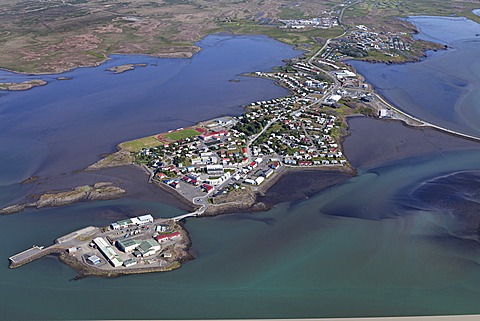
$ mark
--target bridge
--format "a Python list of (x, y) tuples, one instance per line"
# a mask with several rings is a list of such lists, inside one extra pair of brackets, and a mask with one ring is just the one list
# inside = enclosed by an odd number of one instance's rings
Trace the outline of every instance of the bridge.
[(184, 214), (176, 217), (171, 218), (173, 219), (173, 220), (177, 222), (189, 217), (197, 217), (201, 214), (197, 212), (193, 212), (191, 213)]
[[(173, 217), (172, 219), (177, 222), (182, 220), (186, 218), (193, 217), (197, 217), (204, 213), (208, 205), (209, 204), (203, 203), (200, 208), (193, 212), (177, 216), (178, 217)], [(205, 201), (205, 196), (197, 199), (194, 199), (193, 203), (196, 204), (196, 201), (200, 202)]]

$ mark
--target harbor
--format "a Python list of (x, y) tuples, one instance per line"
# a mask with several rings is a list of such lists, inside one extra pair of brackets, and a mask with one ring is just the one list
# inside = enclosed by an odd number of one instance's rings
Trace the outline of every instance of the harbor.
[(89, 226), (56, 239), (54, 244), (47, 247), (35, 245), (31, 248), (9, 257), (10, 268), (17, 268), (48, 255), (55, 254), (59, 256), (60, 260), (72, 267), (82, 275), (115, 276), (123, 274), (133, 274), (151, 272), (168, 271), (179, 267), (181, 263), (191, 258), (188, 249), (190, 245), (190, 240), (187, 233), (178, 222), (187, 217), (197, 216), (197, 211), (166, 219), (160, 218), (155, 219), (149, 214), (113, 222), (109, 226), (101, 227)]

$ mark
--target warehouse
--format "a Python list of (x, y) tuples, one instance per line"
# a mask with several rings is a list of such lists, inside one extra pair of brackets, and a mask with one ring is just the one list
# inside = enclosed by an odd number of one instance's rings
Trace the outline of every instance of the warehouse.
[(119, 229), (127, 228), (133, 226), (141, 226), (149, 223), (153, 223), (154, 218), (150, 214), (146, 214), (141, 216), (128, 219), (122, 220), (115, 222), (110, 225), (111, 229), (116, 230), (121, 230)]
[(128, 253), (132, 252), (137, 248), (140, 243), (141, 242), (128, 238), (124, 239), (120, 239), (116, 241), (116, 245), (118, 249), (126, 253)]
[(156, 240), (160, 243), (166, 241), (171, 240), (171, 239), (182, 235), (178, 232), (172, 232), (174, 233), (166, 234), (162, 234), (155, 237)]
[(150, 256), (155, 254), (162, 249), (161, 248), (161, 247), (158, 242), (157, 242), (152, 239), (148, 239), (141, 242), (138, 246), (134, 253), (134, 255), (138, 257), (140, 256), (145, 257)]
[(116, 267), (121, 266), (123, 262), (115, 251), (113, 247), (106, 242), (102, 237), (98, 237), (93, 240), (93, 241), (97, 246), (100, 251), (114, 267)]

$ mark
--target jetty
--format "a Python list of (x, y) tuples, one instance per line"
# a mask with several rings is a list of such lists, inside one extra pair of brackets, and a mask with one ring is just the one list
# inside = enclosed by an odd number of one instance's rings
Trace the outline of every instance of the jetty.
[(26, 264), (38, 259), (49, 254), (56, 253), (63, 251), (64, 249), (59, 247), (55, 245), (45, 248), (46, 247), (40, 246), (35, 245), (30, 248), (13, 256), (9, 257), (10, 267), (13, 268), (19, 267)]
[(169, 271), (178, 267), (184, 262), (192, 258), (188, 251), (191, 242), (186, 231), (176, 222), (187, 217), (196, 216), (203, 212), (201, 208), (194, 212), (185, 214), (175, 218), (154, 218), (149, 214), (129, 218), (114, 222), (107, 226), (99, 227), (89, 226), (60, 237), (55, 240), (54, 244), (46, 247), (36, 245), (20, 253), (9, 257), (10, 268), (16, 268), (51, 254), (57, 255), (59, 260), (67, 264), (76, 270), (82, 275), (113, 276), (142, 273)]

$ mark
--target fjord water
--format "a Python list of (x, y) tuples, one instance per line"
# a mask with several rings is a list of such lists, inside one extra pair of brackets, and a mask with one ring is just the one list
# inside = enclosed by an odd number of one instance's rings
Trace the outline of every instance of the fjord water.
[[(239, 74), (261, 70), (271, 70), (272, 67), (282, 65), (282, 60), (298, 56), (301, 52), (262, 36), (254, 37), (208, 36), (198, 44), (203, 49), (191, 59), (162, 59), (144, 56), (115, 56), (97, 68), (80, 68), (60, 75), (34, 76), (17, 75), (4, 71), (0, 72), (1, 81), (18, 81), (40, 78), (50, 81), (47, 86), (23, 92), (3, 92), (0, 101), (0, 126), (2, 133), (1, 155), (0, 164), (6, 163), (12, 165), (0, 181), (0, 185), (17, 182), (33, 174), (42, 175), (60, 174), (83, 168), (96, 161), (101, 154), (113, 151), (116, 144), (128, 140), (190, 125), (200, 121), (223, 115), (241, 114), (243, 110), (240, 106), (251, 102), (285, 95), (287, 91), (272, 82), (248, 77), (240, 77)], [(146, 67), (116, 75), (104, 69), (129, 63), (147, 63)], [(59, 76), (73, 78), (70, 80), (56, 80)], [(24, 156), (25, 150), (31, 150), (30, 157)], [(234, 78), (242, 81), (228, 82)]]
[(480, 25), (465, 18), (439, 17), (421, 17), (411, 17), (407, 20), (416, 25), (419, 30), (417, 38), (435, 42), (448, 46), (448, 49), (427, 53), (429, 58), (417, 63), (395, 64), (386, 65), (382, 63), (374, 64), (357, 61), (351, 61), (352, 65), (386, 98), (400, 109), (414, 115), (423, 120), (464, 133), (480, 137), (480, 79), (480, 57), (477, 52), (480, 45)]
[[(34, 244), (49, 244), (57, 237), (87, 225), (104, 225), (140, 210), (161, 217), (175, 216), (183, 211), (162, 203), (128, 198), (117, 200), (78, 204), (63, 208), (31, 210), (16, 215), (0, 217), (0, 257), (5, 258), (0, 273), (1, 294), (0, 308), (3, 319), (190, 319), (213, 318), (263, 318), (451, 314), (480, 313), (480, 249), (477, 232), (480, 209), (480, 150), (477, 144), (452, 138), (442, 147), (445, 137), (433, 131), (422, 131), (359, 117), (350, 122), (352, 135), (346, 139), (345, 145), (359, 170), (358, 176), (305, 201), (282, 204), (269, 211), (260, 213), (240, 213), (211, 218), (188, 220), (185, 225), (190, 233), (196, 258), (173, 272), (130, 276), (113, 279), (92, 278), (70, 281), (77, 273), (53, 258), (48, 257), (14, 270), (7, 269), (7, 257)], [(124, 134), (117, 134), (108, 149), (132, 131), (142, 136), (156, 126), (169, 129), (220, 114), (234, 114), (241, 111), (228, 96), (205, 97), (201, 107), (191, 107), (188, 114), (178, 106), (176, 117), (145, 117), (140, 94), (129, 105), (139, 109), (138, 114), (125, 106), (122, 111), (126, 116), (112, 114)], [(28, 128), (27, 118), (36, 115), (34, 106), (22, 110), (18, 106), (7, 109), (31, 131), (24, 136), (26, 147), (28, 139), (45, 139), (47, 147), (31, 156), (42, 160), (42, 164), (28, 172), (60, 174), (48, 160), (50, 151), (55, 147), (63, 162), (72, 162), (58, 171), (74, 169), (99, 153), (107, 152), (99, 147), (86, 148), (92, 137), (77, 137), (82, 155), (79, 160), (71, 159), (70, 148), (62, 138), (39, 129), (41, 121)], [(282, 58), (295, 53), (283, 45), (264, 38), (239, 37), (243, 41), (250, 39), (264, 43), (264, 55)], [(230, 53), (226, 47), (239, 45), (235, 36), (211, 42), (201, 53), (221, 57)], [(137, 81), (146, 86), (150, 83), (142, 79), (149, 67), (118, 75), (108, 75), (108, 82), (119, 82), (116, 77), (125, 77), (125, 89), (130, 81)], [(79, 76), (86, 83), (105, 77), (103, 65), (98, 68), (78, 69)], [(82, 121), (71, 134), (53, 119), (57, 130), (68, 138), (79, 132), (99, 129)], [(254, 79), (263, 97), (283, 93), (266, 81)], [(10, 103), (26, 100), (23, 96), (43, 93), (49, 86), (22, 93), (0, 97), (0, 104), (7, 96)], [(2, 201), (6, 202), (23, 189), (17, 184), (3, 186)], [(111, 86), (112, 94), (91, 109), (100, 115), (112, 113), (112, 107), (101, 110), (116, 93)], [(239, 89), (238, 101), (254, 100), (248, 87)], [(387, 142), (391, 142), (398, 158), (381, 157), (386, 151)], [(126, 56), (107, 63), (113, 65), (129, 62), (143, 62), (146, 57), (133, 61)], [(75, 87), (51, 97), (60, 100), (75, 94)], [(272, 67), (267, 58), (254, 63), (257, 70)], [(75, 122), (65, 109), (62, 122), (73, 126)], [(417, 143), (427, 147), (421, 152), (413, 148), (407, 153), (402, 151)], [(167, 60), (167, 64), (196, 64), (192, 61)], [(19, 135), (12, 123), (7, 138)], [(223, 73), (212, 63), (211, 76)], [(237, 75), (221, 76), (220, 85)], [(22, 165), (5, 163), (3, 168), (14, 169)], [(74, 101), (81, 107), (83, 96), (77, 95)], [(177, 71), (177, 79), (182, 79), (185, 68)], [(253, 61), (258, 53), (254, 53), (243, 58)], [(98, 94), (85, 102), (94, 102), (102, 96)], [(121, 92), (118, 104), (129, 95)], [(10, 116), (2, 114), (3, 121), (8, 124)], [(146, 125), (146, 132), (140, 132), (140, 123)], [(153, 96), (166, 82), (152, 90)], [(196, 110), (209, 117), (197, 116)], [(156, 60), (159, 70), (163, 60)], [(362, 145), (362, 138), (368, 141), (368, 145)], [(80, 114), (80, 110), (72, 114), (74, 118)], [(165, 106), (165, 113), (174, 113)]]

